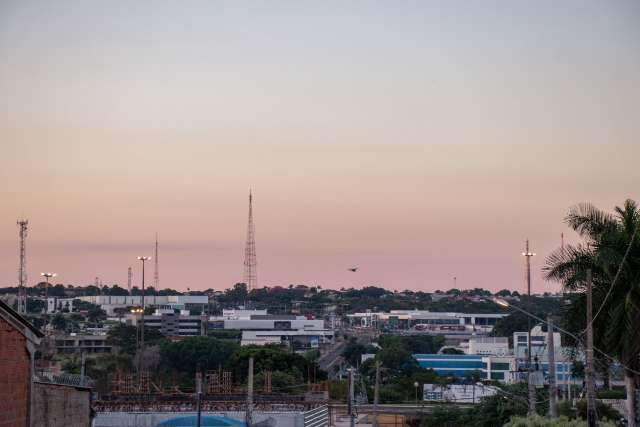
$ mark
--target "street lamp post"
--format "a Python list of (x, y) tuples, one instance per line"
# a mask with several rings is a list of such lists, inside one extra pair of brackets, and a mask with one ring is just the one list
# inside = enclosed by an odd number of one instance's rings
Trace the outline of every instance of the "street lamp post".
[[(531, 355), (532, 351), (531, 332), (531, 321), (530, 317), (527, 317), (528, 332), (527, 357), (528, 384), (529, 398), (529, 408), (528, 412), (530, 416), (536, 413), (536, 405), (535, 401), (536, 395), (535, 386), (533, 382), (533, 374), (532, 359)], [(530, 261), (531, 257), (535, 256), (536, 254), (529, 251), (529, 241), (526, 240), (525, 252), (522, 252), (522, 256), (524, 256), (526, 260), (526, 268), (527, 290), (528, 299), (527, 300), (530, 307), (531, 304), (531, 274)]]
[(44, 272), (40, 274), (42, 275), (41, 276), (45, 278), (45, 283), (46, 281), (45, 288), (45, 306), (43, 310), (46, 315), (48, 311), (48, 295), (49, 279), (57, 276), (57, 274), (55, 273), (48, 272)]
[(140, 334), (140, 353), (138, 362), (139, 364), (138, 369), (139, 375), (142, 371), (142, 361), (144, 350), (144, 322), (145, 300), (145, 262), (151, 259), (151, 257), (145, 256), (139, 256), (136, 258), (142, 262), (142, 284), (141, 305), (142, 315), (141, 313)]
[(415, 403), (417, 409), (418, 403), (418, 390), (419, 384), (416, 380), (416, 382), (414, 382), (415, 396)]
[(143, 314), (143, 310), (139, 307), (137, 308), (131, 308), (130, 312), (136, 319), (136, 350), (138, 353), (138, 362), (136, 366), (138, 373), (140, 372), (141, 362), (140, 363), (141, 357), (139, 353), (140, 342), (139, 339), (139, 329), (140, 329), (138, 317), (141, 314)]

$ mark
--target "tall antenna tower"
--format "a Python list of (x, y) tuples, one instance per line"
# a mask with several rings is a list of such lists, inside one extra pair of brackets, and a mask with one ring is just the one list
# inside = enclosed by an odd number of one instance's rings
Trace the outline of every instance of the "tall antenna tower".
[(128, 267), (127, 286), (128, 291), (129, 295), (131, 295), (132, 277), (132, 267)]
[(158, 234), (156, 233), (154, 261), (154, 287), (157, 291), (159, 288), (159, 275), (158, 254)]
[(19, 287), (18, 296), (18, 312), (21, 314), (26, 314), (26, 290), (27, 280), (26, 257), (26, 241), (28, 226), (28, 220), (18, 220), (16, 224), (20, 226), (19, 237), (19, 259), (18, 282)]
[(245, 248), (244, 271), (244, 283), (246, 284), (248, 293), (249, 292), (257, 287), (257, 270), (255, 240), (255, 229), (253, 220), (252, 205), (252, 193), (250, 189), (249, 198), (249, 212), (248, 217), (247, 238)]

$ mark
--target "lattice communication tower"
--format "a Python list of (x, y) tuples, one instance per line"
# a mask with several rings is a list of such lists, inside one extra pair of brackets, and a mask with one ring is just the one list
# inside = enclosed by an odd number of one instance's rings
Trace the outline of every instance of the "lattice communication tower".
[(252, 193), (250, 190), (249, 197), (249, 212), (248, 217), (247, 238), (245, 248), (244, 271), (244, 283), (246, 284), (248, 292), (257, 288), (257, 264), (256, 259), (255, 236), (255, 229), (253, 220), (252, 203)]

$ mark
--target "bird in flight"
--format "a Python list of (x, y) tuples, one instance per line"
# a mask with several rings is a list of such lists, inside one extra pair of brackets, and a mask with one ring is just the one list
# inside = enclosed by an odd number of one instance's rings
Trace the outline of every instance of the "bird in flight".
[(347, 269), (352, 272), (357, 272), (358, 268), (359, 267), (354, 267)]

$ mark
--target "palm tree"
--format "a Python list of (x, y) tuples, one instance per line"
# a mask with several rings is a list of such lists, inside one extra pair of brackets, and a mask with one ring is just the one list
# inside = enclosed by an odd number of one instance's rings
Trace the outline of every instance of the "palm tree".
[(570, 209), (565, 221), (585, 241), (576, 245), (568, 245), (553, 252), (546, 260), (544, 271), (547, 279), (561, 282), (565, 291), (577, 293), (576, 303), (567, 307), (566, 317), (574, 326), (577, 319), (582, 319), (581, 331), (587, 326), (584, 314), (584, 294), (586, 287), (586, 272), (590, 269), (593, 275), (594, 333), (596, 345), (607, 350), (624, 367), (629, 425), (635, 427), (634, 415), (635, 411), (634, 399), (640, 368), (640, 232), (640, 211), (636, 202), (632, 200), (626, 200), (623, 207), (616, 207), (613, 214), (602, 211), (590, 204), (580, 204)]

